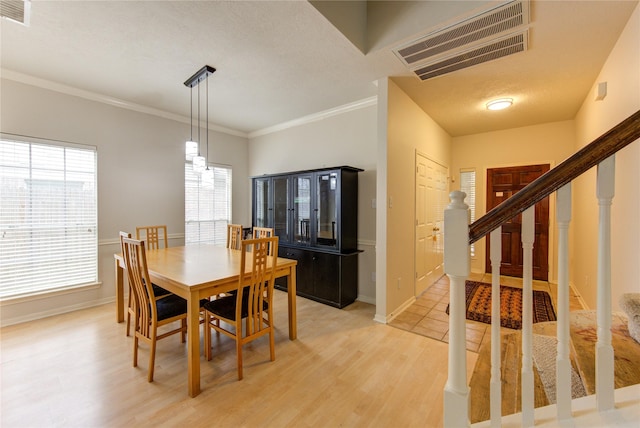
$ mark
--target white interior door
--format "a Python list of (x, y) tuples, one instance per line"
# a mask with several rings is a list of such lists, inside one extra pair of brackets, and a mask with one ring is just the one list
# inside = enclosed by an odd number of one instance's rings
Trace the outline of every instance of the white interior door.
[(415, 295), (418, 296), (443, 275), (443, 218), (448, 196), (447, 169), (417, 153), (416, 160), (416, 171), (415, 178), (416, 182), (415, 245)]
[(416, 173), (415, 177), (416, 183), (415, 190), (416, 188), (415, 239), (415, 295), (418, 296), (428, 287), (427, 280), (428, 267), (427, 258), (427, 254), (428, 240), (430, 236), (427, 223), (427, 188), (428, 184), (427, 175), (427, 159), (418, 154), (416, 157)]

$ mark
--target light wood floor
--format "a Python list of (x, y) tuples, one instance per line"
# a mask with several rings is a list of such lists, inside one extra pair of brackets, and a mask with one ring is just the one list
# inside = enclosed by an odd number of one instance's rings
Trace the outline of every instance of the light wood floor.
[[(137, 369), (132, 367), (132, 339), (125, 336), (125, 325), (115, 323), (114, 303), (5, 328), (0, 331), (1, 405), (0, 425), (4, 428), (59, 426), (102, 427), (138, 426), (295, 427), (442, 427), (443, 390), (447, 376), (447, 343), (374, 322), (374, 306), (357, 302), (341, 310), (298, 297), (298, 340), (288, 341), (286, 293), (276, 292), (276, 360), (270, 363), (267, 337), (244, 347), (244, 380), (237, 381), (234, 343), (226, 337), (214, 338), (214, 359), (208, 362), (201, 356), (202, 393), (197, 398), (188, 398), (186, 379), (186, 346), (175, 336), (159, 341), (154, 383), (146, 382), (148, 349), (142, 346)], [(469, 377), (475, 364), (477, 354), (468, 353), (467, 364)]]

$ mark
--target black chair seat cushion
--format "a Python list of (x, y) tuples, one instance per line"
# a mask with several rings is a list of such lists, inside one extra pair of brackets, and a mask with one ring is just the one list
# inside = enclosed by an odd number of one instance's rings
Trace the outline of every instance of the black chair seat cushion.
[(152, 286), (155, 297), (158, 297), (166, 295), (171, 294), (169, 291), (155, 284), (152, 284)]
[[(218, 316), (235, 321), (237, 294), (234, 294), (226, 296), (210, 301), (206, 302), (203, 306), (204, 309)], [(246, 318), (248, 315), (248, 294), (243, 293), (243, 299), (241, 311), (241, 318)], [(263, 300), (263, 310), (268, 310), (268, 302)]]
[[(176, 295), (171, 294), (166, 297), (156, 300), (157, 315), (159, 321), (183, 314), (187, 313), (187, 301), (181, 297)], [(200, 300), (200, 307), (203, 307), (204, 304), (208, 302), (207, 298)]]

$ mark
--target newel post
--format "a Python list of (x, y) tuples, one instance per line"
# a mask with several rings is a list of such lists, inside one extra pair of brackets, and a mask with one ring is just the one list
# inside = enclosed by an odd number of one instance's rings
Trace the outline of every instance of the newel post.
[(466, 377), (466, 340), (465, 299), (465, 282), (468, 277), (470, 268), (469, 231), (468, 233), (469, 217), (468, 206), (464, 203), (465, 193), (460, 191), (454, 191), (450, 193), (451, 202), (444, 213), (444, 270), (450, 280), (449, 335), (448, 377), (444, 392), (444, 427), (456, 427), (469, 426), (469, 390)]

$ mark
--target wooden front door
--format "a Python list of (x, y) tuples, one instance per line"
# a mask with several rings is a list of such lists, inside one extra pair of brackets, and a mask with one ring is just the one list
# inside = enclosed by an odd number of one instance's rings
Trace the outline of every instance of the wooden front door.
[[(538, 165), (487, 169), (487, 212), (522, 189), (528, 184), (549, 170), (549, 165)], [(521, 214), (519, 214), (502, 226), (502, 259), (500, 271), (501, 275), (517, 277), (522, 277), (523, 269), (522, 263), (523, 259), (523, 253), (521, 239)], [(533, 252), (533, 279), (547, 281), (548, 277), (549, 198), (547, 197), (535, 205), (535, 238)], [(486, 243), (486, 272), (491, 273), (490, 248), (490, 238), (487, 234)]]

